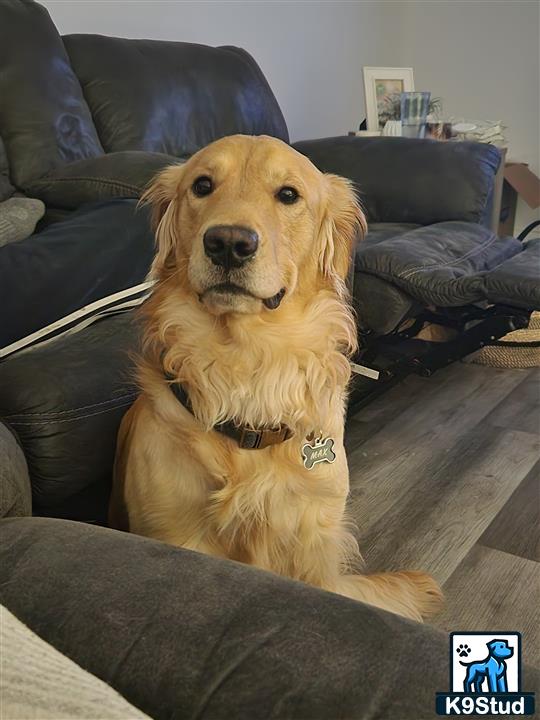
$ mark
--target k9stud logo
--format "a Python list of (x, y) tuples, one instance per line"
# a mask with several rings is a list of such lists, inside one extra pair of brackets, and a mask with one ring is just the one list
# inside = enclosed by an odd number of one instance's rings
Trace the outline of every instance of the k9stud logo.
[(521, 688), (521, 634), (517, 632), (456, 632), (450, 634), (450, 653), (449, 666), (451, 691), (447, 693), (436, 693), (436, 710), (439, 715), (494, 715), (509, 716), (532, 715), (534, 711), (534, 693), (522, 693)]

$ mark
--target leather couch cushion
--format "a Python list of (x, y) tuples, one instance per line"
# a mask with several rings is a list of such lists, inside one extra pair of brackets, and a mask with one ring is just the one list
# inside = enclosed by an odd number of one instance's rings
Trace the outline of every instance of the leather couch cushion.
[(372, 274), (394, 285), (426, 305), (434, 305), (447, 307), (464, 305), (486, 299), (484, 295), (484, 274), (522, 250), (521, 242), (508, 237), (500, 238), (482, 226), (460, 222), (446, 222), (425, 227), (421, 227), (360, 249), (356, 261), (356, 267), (362, 272)]
[(531, 309), (540, 309), (540, 292), (537, 275), (540, 258), (540, 243), (528, 243), (525, 247), (513, 237), (499, 237), (482, 226), (455, 221), (415, 228), (398, 232), (389, 230), (386, 236), (383, 230), (374, 233), (375, 239), (360, 246), (355, 259), (354, 297), (360, 325), (378, 333), (389, 333), (404, 319), (426, 306), (455, 307), (479, 302), (500, 303)]
[(406, 319), (414, 315), (424, 307), (406, 292), (387, 281), (369, 273), (357, 272), (354, 280), (353, 303), (357, 319), (358, 327), (363, 331), (373, 331), (381, 335), (391, 333)]
[(18, 188), (25, 190), (28, 183), (56, 167), (84, 158), (102, 154), (102, 149), (78, 80), (70, 65), (63, 43), (45, 8), (30, 0), (1, 0), (0, 6), (0, 133), (5, 144), (11, 170), (11, 179)]
[(126, 150), (143, 150), (168, 154), (182, 159), (189, 156), (205, 145), (223, 136), (239, 133), (272, 135), (288, 141), (286, 125), (276, 100), (259, 67), (248, 53), (236, 47), (210, 47), (190, 43), (124, 39), (92, 35), (68, 35), (63, 38), (73, 67), (82, 85), (103, 146), (107, 152)]
[(343, 136), (295, 143), (293, 147), (307, 156), (322, 171), (340, 174), (354, 181), (369, 222), (429, 224), (446, 221), (459, 220), (490, 225), (494, 178), (501, 160), (500, 151), (493, 146), (474, 142), (442, 142), (420, 139), (377, 137), (368, 138)]
[(137, 348), (137, 331), (133, 325), (131, 312), (119, 316), (107, 318), (78, 333), (65, 336), (15, 355), (0, 363), (0, 422), (4, 422), (17, 434), (27, 460), (32, 488), (33, 514), (105, 523), (118, 427), (124, 414), (136, 397), (137, 391), (132, 382), (130, 351)]
[(540, 310), (540, 238), (530, 240), (523, 245), (523, 252), (518, 253), (483, 277), (484, 294), (493, 302), (531, 309)]
[(421, 308), (418, 302), (401, 289), (374, 275), (362, 272), (362, 254), (368, 249), (392, 237), (401, 235), (419, 226), (414, 224), (400, 223), (370, 223), (365, 238), (357, 247), (354, 260), (353, 303), (356, 313), (358, 325), (362, 330), (374, 330), (380, 334), (390, 333), (406, 318)]
[(138, 300), (154, 255), (154, 237), (150, 227), (149, 208), (137, 208), (136, 200), (114, 200), (107, 203), (85, 206), (65, 220), (50, 226), (44, 231), (21, 241), (0, 248), (0, 307), (3, 311), (0, 326), (0, 357), (21, 346), (34, 341), (33, 334), (39, 333), (41, 340), (55, 333), (60, 322), (63, 330), (78, 322), (87, 322), (95, 308), (95, 313), (118, 308), (117, 299), (123, 303)]
[(357, 245), (355, 256), (355, 269), (361, 269), (361, 264), (360, 259), (363, 252), (379, 243), (396, 236), (400, 236), (420, 226), (413, 223), (373, 223), (369, 222), (368, 230), (364, 239)]
[(34, 197), (40, 198), (48, 205), (56, 208), (75, 209), (85, 203), (107, 200), (113, 198), (139, 198), (142, 192), (156, 173), (166, 166), (179, 162), (176, 158), (160, 153), (137, 151), (124, 151), (105, 154), (97, 157), (78, 161), (52, 171), (29, 186), (28, 191)]

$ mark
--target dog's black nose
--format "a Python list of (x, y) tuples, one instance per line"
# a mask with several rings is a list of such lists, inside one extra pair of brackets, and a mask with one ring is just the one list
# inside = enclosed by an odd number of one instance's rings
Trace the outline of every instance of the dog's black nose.
[(205, 252), (215, 265), (219, 265), (228, 269), (235, 267), (239, 267), (255, 255), (259, 242), (257, 233), (249, 228), (237, 226), (220, 225), (209, 228), (205, 233), (203, 240)]

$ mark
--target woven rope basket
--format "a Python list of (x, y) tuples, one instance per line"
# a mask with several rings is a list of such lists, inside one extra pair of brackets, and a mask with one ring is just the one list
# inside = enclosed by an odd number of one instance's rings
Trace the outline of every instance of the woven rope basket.
[(532, 312), (528, 328), (512, 332), (503, 337), (496, 343), (485, 347), (470, 356), (467, 360), (474, 363), (502, 368), (527, 368), (540, 366), (540, 312)]

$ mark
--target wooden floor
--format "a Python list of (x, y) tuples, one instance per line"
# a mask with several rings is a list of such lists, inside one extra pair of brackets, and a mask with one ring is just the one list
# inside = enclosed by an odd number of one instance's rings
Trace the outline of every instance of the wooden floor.
[(432, 623), (445, 630), (520, 630), (523, 634), (523, 659), (540, 667), (540, 458), (540, 370), (503, 370), (459, 362), (429, 379), (411, 377), (363, 409), (348, 422), (346, 439), (351, 477), (350, 513), (357, 524), (360, 546), (370, 571), (397, 569), (421, 569), (430, 572), (444, 588), (447, 608)]

